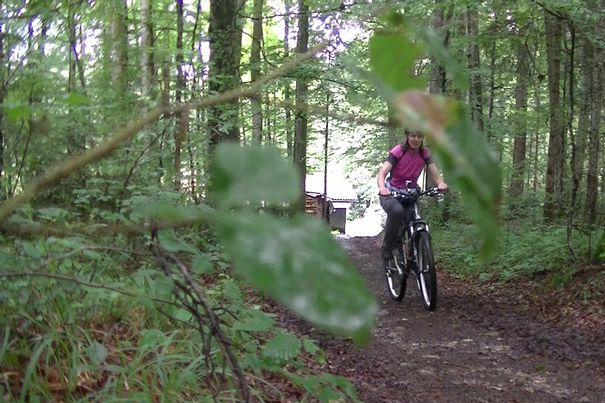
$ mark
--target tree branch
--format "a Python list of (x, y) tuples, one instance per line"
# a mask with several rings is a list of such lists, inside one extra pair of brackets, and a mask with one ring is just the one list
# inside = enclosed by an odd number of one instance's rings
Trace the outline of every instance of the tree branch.
[(40, 192), (54, 185), (74, 172), (109, 155), (114, 151), (124, 142), (132, 137), (144, 128), (164, 115), (187, 112), (193, 109), (203, 108), (233, 100), (242, 97), (250, 97), (257, 93), (269, 82), (283, 75), (325, 48), (327, 44), (324, 42), (312, 48), (307, 52), (286, 63), (279, 68), (269, 73), (252, 84), (247, 88), (241, 88), (230, 90), (224, 93), (183, 104), (171, 106), (161, 105), (150, 111), (138, 120), (120, 129), (104, 143), (82, 154), (50, 167), (44, 175), (34, 180), (26, 187), (22, 193), (4, 202), (0, 207), (0, 225), (21, 206), (31, 200)]

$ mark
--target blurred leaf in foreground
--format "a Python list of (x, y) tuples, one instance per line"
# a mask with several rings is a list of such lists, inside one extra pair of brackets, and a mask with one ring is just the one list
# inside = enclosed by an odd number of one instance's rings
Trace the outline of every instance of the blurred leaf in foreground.
[(407, 91), (396, 95), (392, 101), (396, 116), (404, 126), (425, 132), (440, 166), (447, 174), (447, 179), (453, 187), (461, 192), (461, 196), (470, 215), (478, 226), (482, 241), (481, 256), (487, 259), (493, 252), (497, 243), (498, 219), (498, 209), (501, 196), (501, 173), (499, 164), (484, 135), (474, 127), (463, 105), (452, 99), (428, 94), (420, 91)]
[(223, 143), (217, 148), (213, 170), (213, 178), (210, 189), (212, 197), (223, 207), (227, 208), (248, 205), (256, 207), (262, 204), (273, 206), (293, 202), (297, 199), (299, 192), (297, 175), (288, 161), (281, 156), (277, 150), (263, 147), (242, 147), (234, 143)]
[[(362, 75), (373, 83), (390, 106), (391, 112), (404, 128), (424, 131), (441, 168), (445, 173), (452, 188), (460, 191), (467, 210), (478, 226), (482, 240), (481, 257), (486, 258), (493, 254), (497, 242), (498, 218), (498, 209), (501, 196), (501, 174), (499, 164), (484, 135), (474, 127), (463, 105), (452, 99), (428, 94), (422, 91), (413, 78), (406, 77), (412, 75), (412, 67), (420, 53), (420, 47), (407, 39), (402, 18), (391, 18), (389, 22), (390, 26), (389, 30), (377, 29), (370, 41), (370, 61), (371, 71)], [(430, 31), (416, 29), (421, 33), (420, 38), (428, 44), (432, 54), (441, 62), (445, 64), (449, 60), (447, 50), (440, 45)], [(394, 74), (396, 68), (400, 74)]]
[(288, 219), (278, 218), (273, 215), (231, 210), (244, 200), (250, 203), (269, 202), (279, 204), (295, 201), (298, 190), (295, 169), (275, 150), (259, 147), (243, 147), (232, 144), (222, 144), (217, 149), (213, 181), (214, 197), (218, 202), (219, 211), (211, 216), (226, 251), (232, 256), (237, 271), (256, 287), (311, 322), (340, 334), (350, 336), (358, 342), (366, 340), (373, 324), (377, 306), (360, 275), (323, 223), (308, 216), (299, 216)]
[(234, 261), (237, 271), (244, 276), (256, 287), (311, 322), (343, 335), (351, 336), (360, 343), (367, 338), (371, 329), (377, 309), (375, 301), (355, 268), (323, 223), (310, 217), (300, 216), (290, 219), (281, 219), (272, 216), (249, 213), (232, 214), (224, 213), (216, 216), (219, 234)]

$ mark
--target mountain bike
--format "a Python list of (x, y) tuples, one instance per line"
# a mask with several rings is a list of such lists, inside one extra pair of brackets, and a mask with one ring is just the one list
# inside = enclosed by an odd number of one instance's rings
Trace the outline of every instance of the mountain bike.
[(393, 265), (385, 271), (387, 286), (390, 295), (393, 300), (400, 301), (406, 293), (407, 279), (410, 272), (414, 275), (424, 306), (431, 311), (436, 308), (437, 300), (437, 280), (431, 238), (428, 224), (421, 217), (418, 202), (422, 196), (436, 196), (441, 195), (437, 188), (431, 188), (425, 191), (420, 191), (417, 187), (409, 189), (392, 189), (392, 196), (402, 203), (406, 209), (412, 208), (412, 216), (406, 227), (403, 219), (400, 228), (400, 244), (393, 252)]

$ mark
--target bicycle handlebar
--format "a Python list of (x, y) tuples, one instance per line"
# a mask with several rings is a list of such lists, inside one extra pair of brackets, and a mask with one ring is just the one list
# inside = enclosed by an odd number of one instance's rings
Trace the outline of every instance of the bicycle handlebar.
[(426, 190), (421, 192), (414, 188), (406, 189), (394, 189), (391, 191), (391, 195), (396, 198), (405, 199), (410, 199), (417, 200), (423, 196), (429, 196), (433, 197), (445, 193), (445, 191), (441, 191), (436, 187), (431, 187)]

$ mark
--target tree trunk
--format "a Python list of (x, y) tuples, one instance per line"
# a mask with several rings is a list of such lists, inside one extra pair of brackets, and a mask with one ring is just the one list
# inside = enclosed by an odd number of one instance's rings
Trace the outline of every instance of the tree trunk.
[(571, 145), (572, 149), (571, 173), (572, 177), (571, 200), (570, 207), (573, 211), (578, 203), (579, 192), (584, 174), (584, 168), (586, 157), (586, 145), (591, 123), (590, 118), (590, 112), (592, 107), (592, 103), (594, 68), (594, 50), (591, 41), (588, 37), (583, 36), (583, 40), (581, 69), (582, 79), (580, 105), (580, 113), (578, 119), (578, 128), (575, 138)]
[(141, 66), (142, 70), (141, 79), (142, 88), (141, 89), (143, 97), (151, 97), (153, 100), (153, 95), (155, 84), (155, 66), (154, 53), (153, 49), (154, 45), (153, 8), (153, 0), (141, 0), (141, 33), (140, 37), (141, 45)]
[[(3, 15), (0, 19), (0, 105), (3, 105), (6, 95), (6, 89), (5, 48), (5, 44), (4, 40), (6, 36), (6, 31), (4, 22), (7, 18)], [(4, 109), (0, 107), (0, 200), (4, 200), (7, 198), (6, 179), (6, 174), (4, 166), (5, 156), (5, 143), (4, 120)], [(4, 2), (0, 0), (0, 12), (4, 12)]]
[[(251, 66), (251, 79), (253, 82), (259, 79), (261, 72), (261, 50), (263, 38), (263, 29), (262, 25), (263, 9), (264, 0), (254, 0), (253, 9), (253, 28), (251, 50), (250, 60)], [(252, 118), (252, 139), (254, 143), (260, 143), (262, 140), (263, 122), (262, 109), (262, 99), (260, 95), (257, 97), (253, 98), (251, 102)]]
[[(239, 57), (238, 52), (240, 47), (236, 42), (240, 36), (237, 30), (237, 13), (240, 0), (212, 0), (210, 7), (210, 23), (208, 32), (210, 49), (208, 80), (208, 89), (210, 94), (218, 94), (237, 87), (239, 83), (238, 64)], [(209, 107), (207, 113), (207, 121), (209, 133), (209, 155), (213, 155), (216, 147), (220, 142), (228, 140), (239, 141), (239, 116), (238, 99), (223, 104)]]
[[(290, 104), (291, 104), (291, 90), (289, 81), (285, 79), (284, 88), (284, 98), (285, 106), (284, 110), (285, 114), (285, 127), (286, 141), (287, 157), (293, 158), (294, 153), (293, 151), (292, 120)], [(284, 22), (284, 58), (288, 58), (290, 53), (289, 44), (290, 20), (289, 13), (290, 15), (291, 0), (284, 0), (285, 11)]]
[[(434, 7), (432, 17), (432, 24), (434, 29), (442, 36), (444, 48), (448, 48), (450, 39), (450, 30), (446, 28), (451, 20), (453, 15), (454, 7), (451, 5), (446, 16), (442, 7), (443, 3), (437, 1)], [(431, 66), (429, 84), (429, 92), (433, 94), (443, 94), (447, 93), (447, 83), (446, 70), (444, 66), (443, 67), (435, 57), (431, 62)]]
[(601, 47), (597, 47), (594, 52), (594, 67), (593, 90), (591, 109), (591, 126), (589, 134), (588, 155), (587, 185), (585, 213), (588, 223), (595, 223), (597, 219), (597, 211), (599, 188), (598, 183), (600, 144), (601, 116), (603, 101), (603, 63), (602, 58), (604, 53)]
[(120, 105), (118, 110), (122, 110), (121, 107), (125, 105), (125, 95), (127, 94), (128, 84), (127, 65), (128, 67), (128, 55), (127, 51), (128, 47), (127, 28), (127, 5), (125, 0), (114, 0), (113, 5), (113, 17), (111, 26), (112, 32), (112, 82), (117, 84), (116, 93), (116, 99), (121, 100)]
[[(186, 85), (183, 68), (184, 61), (183, 36), (183, 18), (184, 20), (183, 0), (177, 0), (177, 35), (176, 46), (177, 50), (175, 59), (177, 68), (176, 89), (175, 96), (177, 104), (183, 102), (183, 94), (186, 88)], [(187, 112), (179, 112), (176, 117), (177, 123), (174, 134), (174, 181), (175, 189), (179, 190), (181, 186), (181, 157), (183, 145), (186, 140), (188, 128), (188, 121)]]
[(515, 125), (515, 135), (513, 145), (513, 162), (511, 184), (511, 191), (514, 196), (522, 194), (524, 190), (526, 151), (527, 129), (528, 86), (529, 62), (529, 57), (526, 46), (524, 42), (524, 37), (520, 35), (518, 38), (517, 49), (517, 69), (516, 74), (517, 80), (515, 88), (515, 108), (516, 114), (514, 123)]
[(561, 163), (563, 156), (563, 138), (564, 132), (563, 121), (561, 117), (560, 90), (561, 46), (562, 29), (560, 19), (552, 14), (546, 9), (544, 15), (548, 81), (549, 103), (549, 120), (550, 126), (549, 135), (548, 158), (546, 176), (544, 211), (543, 210), (545, 221), (550, 222), (559, 217), (561, 212), (559, 208), (561, 202), (562, 190), (560, 186), (562, 176)]
[(483, 105), (482, 83), (480, 69), (480, 58), (479, 47), (477, 43), (477, 39), (479, 32), (478, 13), (474, 6), (467, 9), (467, 34), (473, 39), (471, 44), (468, 49), (468, 65), (470, 72), (469, 100), (471, 107), (471, 117), (477, 128), (482, 131), (484, 130)]
[[(305, 191), (305, 182), (307, 170), (306, 164), (307, 160), (307, 99), (308, 83), (307, 78), (303, 76), (299, 76), (296, 81), (296, 107), (295, 128), (294, 153), (294, 163), (298, 170), (300, 177), (301, 198), (298, 209), (304, 211), (305, 205), (304, 201)], [(298, 0), (299, 19), (298, 24), (297, 53), (302, 54), (308, 50), (309, 32), (309, 8), (305, 0)]]

